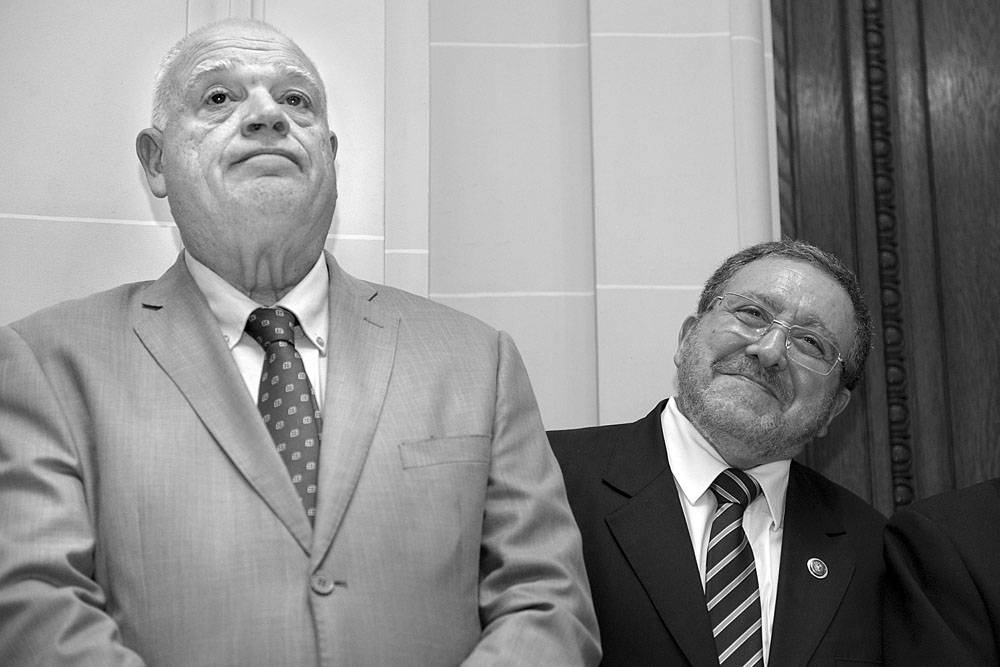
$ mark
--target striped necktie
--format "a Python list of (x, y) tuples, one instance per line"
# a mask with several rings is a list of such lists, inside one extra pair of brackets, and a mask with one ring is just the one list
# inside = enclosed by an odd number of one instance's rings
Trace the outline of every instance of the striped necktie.
[(712, 521), (706, 567), (705, 595), (721, 667), (763, 665), (762, 620), (759, 588), (753, 553), (742, 525), (744, 510), (761, 491), (759, 484), (743, 471), (728, 468), (718, 476), (711, 487), (719, 503)]

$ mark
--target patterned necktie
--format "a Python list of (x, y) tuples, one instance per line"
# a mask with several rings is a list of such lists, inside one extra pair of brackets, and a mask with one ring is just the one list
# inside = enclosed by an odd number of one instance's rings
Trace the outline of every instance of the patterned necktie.
[(294, 345), (295, 314), (286, 309), (278, 308), (259, 308), (250, 315), (245, 326), (246, 332), (264, 348), (265, 354), (259, 389), (258, 407), (312, 524), (315, 514), (321, 418), (303, 362)]
[(748, 505), (761, 491), (759, 484), (743, 471), (728, 468), (717, 477), (711, 487), (719, 503), (712, 521), (706, 567), (706, 582), (705, 593), (720, 665), (763, 665), (762, 622), (759, 588), (753, 553), (742, 525), (743, 513)]

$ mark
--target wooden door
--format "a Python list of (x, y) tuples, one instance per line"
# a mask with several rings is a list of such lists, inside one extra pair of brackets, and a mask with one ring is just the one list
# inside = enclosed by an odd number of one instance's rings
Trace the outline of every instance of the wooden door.
[(807, 239), (840, 255), (857, 269), (876, 321), (875, 344), (863, 384), (829, 436), (812, 444), (803, 461), (859, 493), (886, 514), (914, 499), (1000, 475), (1000, 412), (996, 382), (1000, 374), (1000, 343), (992, 325), (1000, 315), (1000, 73), (1000, 4), (987, 0), (774, 0), (772, 4), (783, 235)]

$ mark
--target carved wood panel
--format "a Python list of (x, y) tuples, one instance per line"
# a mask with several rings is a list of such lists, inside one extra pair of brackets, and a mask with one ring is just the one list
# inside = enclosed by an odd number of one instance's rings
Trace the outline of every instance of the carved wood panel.
[(1000, 373), (1000, 346), (997, 335), (984, 336), (983, 324), (1000, 316), (1000, 190), (996, 176), (1000, 169), (1000, 47), (995, 38), (1000, 26), (1000, 6), (987, 0), (839, 0), (776, 0), (772, 2), (782, 228), (784, 235), (804, 238), (840, 255), (857, 270), (876, 321), (876, 345), (870, 358), (863, 387), (828, 438), (806, 451), (804, 461), (861, 494), (886, 514), (915, 499), (1000, 474), (1000, 396), (995, 379)]

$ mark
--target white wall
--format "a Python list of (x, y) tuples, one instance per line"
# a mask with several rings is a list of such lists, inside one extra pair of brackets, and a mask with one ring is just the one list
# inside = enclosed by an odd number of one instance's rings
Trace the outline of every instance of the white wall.
[(175, 260), (181, 245), (165, 201), (150, 196), (133, 147), (137, 132), (150, 124), (152, 80), (162, 54), (188, 30), (230, 15), (262, 15), (293, 35), (316, 62), (329, 89), (331, 122), (342, 142), (337, 164), (343, 187), (328, 245), (346, 268), (368, 279), (382, 280), (384, 251), (385, 21), (381, 3), (364, 0), (339, 0), (335, 11), (323, 0), (280, 2), (212, 0), (99, 0), (83, 3), (67, 0), (5, 0), (0, 7), (0, 82), (7, 102), (0, 114), (0, 145), (5, 153), (0, 163), (0, 323), (9, 322), (47, 305), (126, 282), (156, 278)]
[(130, 281), (155, 278), (175, 259), (180, 243), (165, 203), (149, 196), (133, 148), (135, 134), (148, 124), (152, 76), (162, 53), (188, 30), (226, 15), (263, 17), (288, 33), (315, 59), (330, 92), (331, 126), (339, 135), (340, 202), (328, 246), (347, 269), (362, 277), (405, 287), (478, 316), (514, 334), (527, 364), (549, 428), (637, 419), (673, 388), (672, 355), (680, 322), (693, 310), (699, 286), (722, 258), (744, 245), (776, 236), (768, 0), (676, 0), (621, 3), (614, 0), (338, 0), (95, 0), (8, 0), (0, 6), (0, 84), (8, 101), (0, 117), (0, 322), (12, 321), (46, 305)]
[(672, 357), (681, 323), (694, 309), (702, 283), (722, 260), (740, 247), (776, 237), (778, 225), (774, 172), (770, 33), (768, 0), (547, 1), (431, 0), (431, 239), (430, 296), (481, 317), (513, 333), (527, 362), (547, 426), (551, 428), (635, 420), (674, 389)]

